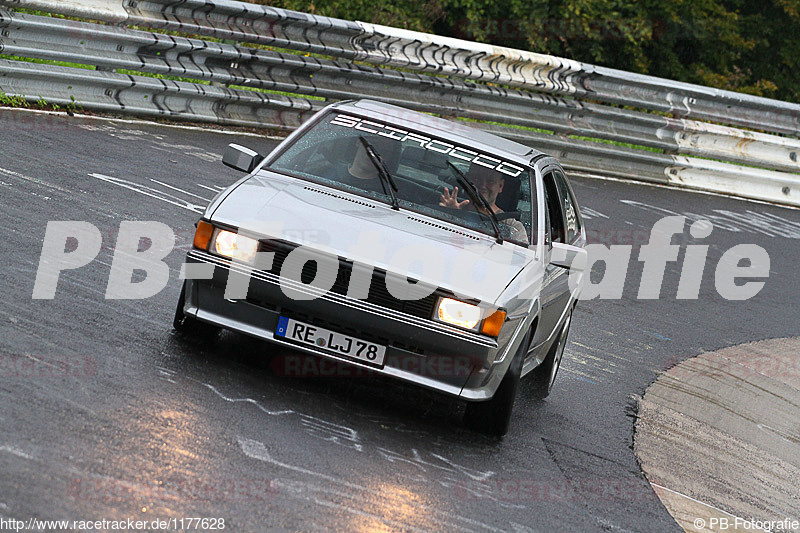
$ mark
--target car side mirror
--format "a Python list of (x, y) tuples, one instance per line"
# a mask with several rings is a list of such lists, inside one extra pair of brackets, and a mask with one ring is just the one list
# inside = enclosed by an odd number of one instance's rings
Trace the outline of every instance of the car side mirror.
[(550, 264), (577, 272), (583, 272), (586, 268), (588, 260), (588, 254), (586, 250), (580, 247), (554, 242), (551, 254)]
[(229, 144), (226, 149), (223, 156), (223, 164), (231, 168), (248, 173), (252, 172), (256, 167), (265, 158), (256, 152), (243, 146), (236, 144)]

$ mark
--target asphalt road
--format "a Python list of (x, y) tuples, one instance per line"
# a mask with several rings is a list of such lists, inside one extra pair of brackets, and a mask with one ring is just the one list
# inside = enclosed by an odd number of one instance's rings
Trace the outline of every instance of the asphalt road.
[[(227, 531), (301, 530), (508, 531), (679, 531), (642, 475), (631, 447), (636, 400), (663, 369), (700, 353), (750, 341), (797, 335), (800, 211), (632, 183), (572, 178), (579, 203), (583, 206), (591, 243), (642, 245), (655, 222), (667, 213), (690, 214), (690, 218), (715, 217), (716, 228), (702, 243), (711, 246), (698, 300), (676, 300), (681, 262), (668, 264), (660, 300), (636, 300), (641, 270), (634, 250), (622, 300), (582, 301), (577, 308), (562, 370), (550, 399), (537, 403), (523, 383), (509, 434), (502, 441), (471, 432), (460, 425), (463, 406), (454, 400), (382, 379), (355, 377), (286, 378), (269, 364), (276, 347), (228, 332), (211, 341), (180, 341), (170, 327), (180, 285), (177, 275), (202, 207), (215, 192), (240, 176), (219, 163), (228, 142), (237, 142), (266, 153), (275, 141), (143, 124), (60, 118), (0, 110), (0, 222), (3, 226), (0, 321), (0, 518), (89, 519), (223, 518)], [(172, 276), (166, 289), (146, 300), (106, 300), (104, 296), (120, 222), (128, 220), (161, 221), (177, 233), (176, 250), (167, 258)], [(46, 224), (58, 220), (88, 221), (102, 230), (103, 248), (92, 264), (62, 274), (54, 300), (31, 300)], [(758, 244), (771, 258), (770, 276), (761, 292), (749, 301), (725, 301), (714, 288), (714, 269), (723, 252), (738, 244)]]

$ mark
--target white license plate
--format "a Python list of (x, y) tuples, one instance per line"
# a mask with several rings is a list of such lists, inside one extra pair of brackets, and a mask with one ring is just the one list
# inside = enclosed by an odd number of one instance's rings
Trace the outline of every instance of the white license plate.
[(275, 333), (275, 337), (281, 337), (304, 345), (308, 345), (332, 354), (352, 358), (376, 365), (383, 365), (386, 351), (386, 347), (342, 334), (316, 326), (284, 317), (280, 317)]

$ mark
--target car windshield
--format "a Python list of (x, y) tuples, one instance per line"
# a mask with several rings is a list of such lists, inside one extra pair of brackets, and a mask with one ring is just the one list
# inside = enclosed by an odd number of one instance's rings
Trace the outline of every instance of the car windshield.
[[(534, 234), (532, 208), (536, 203), (531, 191), (528, 168), (474, 148), (445, 141), (419, 131), (339, 113), (329, 113), (272, 161), (268, 168), (387, 202), (392, 204), (392, 188), (396, 186), (397, 205), (401, 209), (407, 209), (493, 235), (496, 231), (485, 204), (496, 214), (502, 239), (526, 245)], [(475, 186), (473, 191), (462, 182), (465, 178)]]

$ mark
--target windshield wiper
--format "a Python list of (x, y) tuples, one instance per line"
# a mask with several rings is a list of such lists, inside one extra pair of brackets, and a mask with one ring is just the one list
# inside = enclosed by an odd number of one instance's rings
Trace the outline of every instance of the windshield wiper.
[[(498, 218), (494, 212), (486, 199), (469, 179), (465, 175), (462, 171), (455, 166), (451, 161), (446, 162), (455, 172), (457, 176), (457, 180), (464, 186), (466, 191), (471, 197), (474, 203), (478, 199), (478, 204), (482, 205), (492, 225), (495, 232), (496, 239), (498, 244), (502, 244), (503, 240)], [(478, 209), (476, 209), (477, 212), (484, 213)]]
[(392, 201), (392, 208), (399, 211), (399, 205), (396, 193), (398, 189), (393, 177), (386, 167), (381, 157), (370, 142), (363, 136), (359, 136), (360, 139), (363, 144), (367, 154), (371, 161), (378, 171), (385, 193), (391, 197)]

